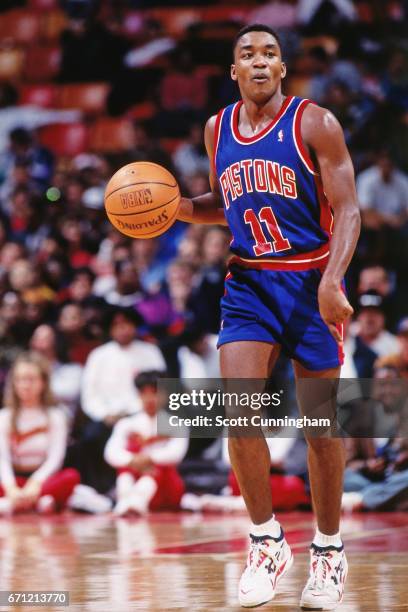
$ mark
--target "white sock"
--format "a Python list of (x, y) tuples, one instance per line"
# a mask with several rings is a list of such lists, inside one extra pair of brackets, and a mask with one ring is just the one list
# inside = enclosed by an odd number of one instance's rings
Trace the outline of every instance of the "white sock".
[(267, 521), (261, 524), (256, 524), (252, 523), (250, 533), (255, 536), (265, 536), (267, 535), (273, 538), (278, 538), (281, 533), (281, 527), (279, 522), (275, 518), (274, 513), (271, 518)]
[(316, 528), (315, 536), (314, 537), (313, 542), (316, 546), (321, 547), (333, 546), (339, 548), (343, 547), (343, 543), (341, 539), (340, 532), (332, 535), (327, 535), (320, 532), (318, 528)]

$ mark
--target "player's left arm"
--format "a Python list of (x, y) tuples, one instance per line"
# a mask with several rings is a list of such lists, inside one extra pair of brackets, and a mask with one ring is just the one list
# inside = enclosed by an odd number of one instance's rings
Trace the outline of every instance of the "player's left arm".
[(326, 109), (311, 104), (306, 107), (303, 115), (301, 129), (303, 141), (310, 149), (318, 164), (324, 190), (334, 214), (334, 229), (330, 244), (330, 254), (328, 263), (319, 286), (319, 308), (322, 317), (337, 341), (341, 342), (341, 336), (336, 326), (342, 323), (353, 314), (353, 310), (341, 288), (341, 283), (355, 250), (360, 231), (361, 222), (352, 162), (344, 140), (343, 130), (334, 115)]

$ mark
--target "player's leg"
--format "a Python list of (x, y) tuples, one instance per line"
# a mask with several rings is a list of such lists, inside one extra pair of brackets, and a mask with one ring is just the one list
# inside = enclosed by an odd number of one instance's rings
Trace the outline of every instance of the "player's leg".
[[(324, 534), (331, 535), (338, 533), (340, 520), (341, 500), (343, 489), (343, 480), (345, 465), (345, 453), (342, 438), (312, 436), (306, 436), (308, 445), (308, 462), (310, 483), (313, 505), (319, 530)], [(315, 418), (329, 416), (330, 411), (334, 417), (335, 409), (335, 394), (330, 390), (334, 388), (329, 382), (327, 386), (317, 382), (313, 387), (313, 379), (326, 379), (337, 380), (340, 374), (340, 368), (333, 368), (318, 372), (308, 370), (298, 363), (294, 361), (294, 367), (297, 384), (297, 400), (302, 414)], [(322, 407), (319, 411), (318, 403)], [(333, 406), (329, 405), (332, 400)]]
[[(261, 524), (269, 520), (272, 515), (272, 498), (270, 486), (270, 453), (263, 434), (255, 437), (229, 437), (228, 445), (231, 463), (249, 514), (254, 524)], [(220, 347), (220, 366), (223, 379), (268, 379), (279, 354), (279, 347), (263, 342), (247, 341), (245, 342), (231, 342)]]
[[(253, 607), (271, 600), (274, 596), (278, 581), (290, 567), (294, 560), (281, 528), (272, 511), (272, 498), (270, 486), (270, 454), (264, 437), (259, 430), (259, 435), (252, 437), (240, 437), (236, 435), (229, 435), (229, 452), (232, 466), (236, 476), (249, 513), (252, 520), (250, 539), (251, 540), (246, 569), (242, 575), (239, 586), (239, 601), (243, 607)], [(238, 341), (221, 345), (221, 374), (224, 379), (268, 379), (279, 353), (279, 347), (270, 343), (250, 341)], [(252, 381), (247, 390), (255, 390), (255, 385)]]
[[(339, 438), (321, 437), (312, 435), (306, 435), (308, 446), (308, 466), (313, 506), (317, 522), (317, 527), (311, 549), (311, 561), (310, 578), (302, 594), (301, 606), (305, 609), (333, 610), (342, 601), (344, 585), (347, 574), (347, 564), (339, 529), (345, 458), (343, 441)], [(311, 418), (332, 417), (335, 413), (336, 382), (340, 373), (340, 367), (315, 372), (305, 368), (297, 362), (294, 362), (298, 404), (302, 414)]]

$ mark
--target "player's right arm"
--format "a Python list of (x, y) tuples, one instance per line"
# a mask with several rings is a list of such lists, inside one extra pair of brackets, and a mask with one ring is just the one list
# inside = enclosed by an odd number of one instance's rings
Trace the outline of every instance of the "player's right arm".
[(206, 123), (204, 135), (206, 149), (210, 162), (210, 173), (209, 177), (211, 189), (211, 192), (194, 198), (182, 198), (178, 218), (179, 220), (191, 223), (228, 225), (224, 213), (222, 198), (219, 189), (218, 181), (215, 175), (215, 170), (212, 163), (213, 155), (216, 116), (212, 116)]

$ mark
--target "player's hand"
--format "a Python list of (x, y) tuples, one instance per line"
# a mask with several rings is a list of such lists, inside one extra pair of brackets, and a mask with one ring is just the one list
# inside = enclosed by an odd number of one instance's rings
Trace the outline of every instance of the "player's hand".
[(192, 220), (194, 207), (191, 199), (189, 198), (182, 197), (180, 201), (180, 206), (177, 217), (179, 221), (184, 221), (188, 222)]
[(340, 345), (342, 339), (338, 326), (344, 323), (353, 313), (353, 309), (347, 299), (340, 286), (331, 285), (322, 281), (319, 286), (318, 295), (319, 308), (322, 319), (325, 322), (334, 338)]

